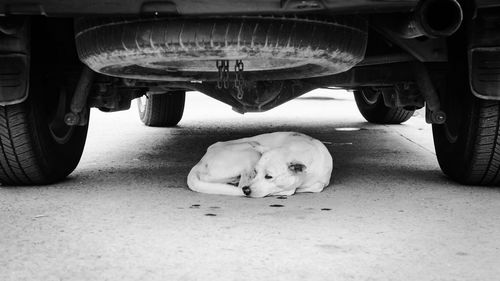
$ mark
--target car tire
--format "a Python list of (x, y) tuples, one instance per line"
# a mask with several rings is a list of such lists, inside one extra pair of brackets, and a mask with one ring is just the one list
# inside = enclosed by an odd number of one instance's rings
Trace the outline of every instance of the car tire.
[(433, 129), (434, 144), (438, 161), (443, 172), (452, 179), (458, 182), (470, 185), (500, 185), (500, 102), (480, 99), (474, 96), (471, 90), (468, 72), (467, 51), (465, 44), (466, 40), (460, 34), (451, 38), (448, 45), (451, 46), (448, 51), (450, 60), (448, 69), (444, 72), (446, 76), (438, 88), (442, 108), (447, 116), (445, 123), (440, 125), (434, 124)]
[[(283, 17), (247, 15), (226, 17), (214, 16), (195, 17), (111, 18), (81, 17), (75, 21), (76, 32), (75, 37), (79, 55), (82, 61), (95, 71), (100, 73), (123, 78), (170, 81), (217, 81), (219, 77), (216, 60), (225, 60), (229, 63), (228, 69), (233, 71), (235, 61), (243, 60), (245, 79), (253, 81), (262, 80), (279, 80), (321, 76), (338, 73), (349, 69), (363, 59), (367, 42), (367, 23), (364, 18), (352, 16), (348, 17), (322, 18), (318, 16), (311, 18), (292, 16)], [(229, 79), (233, 79), (231, 72)]]
[(367, 121), (371, 123), (382, 124), (400, 124), (410, 119), (414, 115), (414, 110), (410, 110), (400, 107), (392, 108), (385, 105), (382, 95), (377, 93), (373, 90), (368, 88), (358, 90), (354, 91), (355, 102), (356, 102), (358, 109), (362, 115)]
[(138, 108), (140, 120), (147, 126), (156, 127), (174, 127), (179, 123), (183, 116), (185, 101), (185, 91), (175, 91), (164, 94), (156, 94), (150, 95), (148, 94), (138, 99)]
[(88, 124), (84, 126), (67, 126), (64, 122), (64, 116), (69, 110), (72, 94), (75, 89), (79, 73), (71, 74), (65, 71), (48, 73), (47, 69), (38, 69), (35, 66), (30, 79), (28, 98), (20, 104), (0, 106), (0, 182), (4, 185), (37, 185), (54, 183), (63, 179), (75, 169), (83, 152), (86, 139)]
[[(12, 71), (2, 77), (7, 84), (13, 85), (27, 83), (27, 98), (20, 103), (0, 106), (0, 184), (5, 185), (38, 185), (55, 183), (67, 177), (77, 166), (81, 157), (86, 140), (88, 125), (82, 126), (67, 126), (64, 121), (65, 114), (70, 111), (70, 104), (83, 67), (76, 54), (76, 48), (73, 40), (68, 40), (74, 33), (71, 19), (50, 19), (42, 17), (30, 17), (29, 40), (18, 40), (18, 43), (30, 58), (28, 66), (29, 75), (25, 77), (12, 75)], [(23, 81), (13, 79), (29, 79)]]

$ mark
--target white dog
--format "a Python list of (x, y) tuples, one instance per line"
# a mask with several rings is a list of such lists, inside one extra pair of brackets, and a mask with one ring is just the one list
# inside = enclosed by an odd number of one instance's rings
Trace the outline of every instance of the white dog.
[(263, 197), (270, 195), (291, 195), (297, 192), (321, 192), (329, 183), (333, 166), (333, 160), (326, 147), (319, 141), (301, 133), (289, 132), (276, 132), (252, 137), (217, 143), (210, 146), (201, 160), (191, 170), (187, 179), (188, 187), (194, 191), (205, 193), (240, 196)]

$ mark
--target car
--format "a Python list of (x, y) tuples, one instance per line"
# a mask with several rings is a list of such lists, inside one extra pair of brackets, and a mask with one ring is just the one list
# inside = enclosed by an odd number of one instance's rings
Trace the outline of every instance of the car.
[(457, 182), (474, 185), (499, 185), (500, 178), (500, 0), (223, 0), (106, 0), (0, 0), (0, 182), (4, 185), (38, 185), (54, 183), (67, 177), (78, 165), (86, 140), (90, 108), (111, 112), (128, 109), (133, 99), (138, 99), (140, 118), (147, 126), (174, 127), (182, 118), (186, 90), (196, 90), (227, 104), (240, 113), (266, 111), (316, 88), (334, 87), (352, 90), (359, 110), (369, 123), (399, 124), (409, 119), (415, 110), (425, 107), (426, 121), (432, 125), (437, 158), (443, 173)]

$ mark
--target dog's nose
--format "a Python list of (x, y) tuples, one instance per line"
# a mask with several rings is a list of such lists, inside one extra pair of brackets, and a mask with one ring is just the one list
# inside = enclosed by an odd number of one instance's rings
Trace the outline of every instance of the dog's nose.
[(246, 186), (242, 188), (243, 193), (247, 196), (249, 196), (251, 194), (251, 190), (250, 187)]

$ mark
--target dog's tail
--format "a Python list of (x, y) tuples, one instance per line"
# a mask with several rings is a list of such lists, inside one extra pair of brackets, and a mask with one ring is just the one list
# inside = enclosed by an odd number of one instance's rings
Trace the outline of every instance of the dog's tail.
[(193, 167), (188, 175), (187, 180), (188, 187), (192, 190), (198, 192), (210, 194), (228, 195), (233, 196), (245, 196), (241, 188), (239, 188), (233, 185), (222, 183), (218, 183), (206, 182), (201, 180), (199, 174), (197, 167), (199, 165), (195, 165), (195, 167)]

